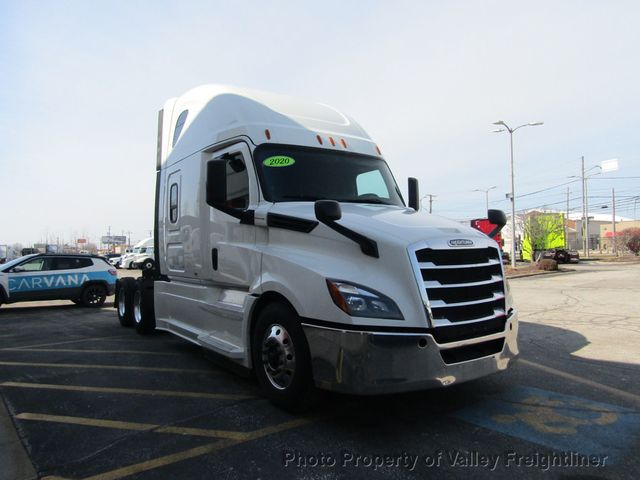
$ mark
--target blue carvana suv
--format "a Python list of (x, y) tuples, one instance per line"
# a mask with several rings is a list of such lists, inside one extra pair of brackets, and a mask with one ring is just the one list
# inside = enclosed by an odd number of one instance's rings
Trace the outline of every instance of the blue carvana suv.
[(24, 256), (0, 266), (0, 304), (24, 301), (52, 300), (67, 299), (79, 304), (90, 307), (98, 307), (104, 304), (107, 296), (114, 294), (117, 275), (115, 268), (103, 257), (91, 255), (59, 254), (33, 254)]

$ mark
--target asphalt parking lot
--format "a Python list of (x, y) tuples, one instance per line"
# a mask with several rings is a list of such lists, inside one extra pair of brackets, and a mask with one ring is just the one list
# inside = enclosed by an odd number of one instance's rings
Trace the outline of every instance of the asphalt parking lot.
[(144, 337), (120, 326), (110, 297), (105, 307), (91, 311), (66, 302), (18, 304), (0, 307), (0, 391), (7, 414), (0, 413), (1, 478), (100, 479), (149, 478), (426, 478), (436, 476), (450, 478), (538, 478), (544, 473), (554, 478), (636, 478), (640, 467), (640, 346), (640, 264), (593, 263), (577, 265), (572, 272), (514, 279), (511, 284), (520, 314), (521, 360), (507, 372), (441, 390), (382, 397), (360, 397), (324, 394), (315, 410), (302, 416), (283, 413), (261, 397), (254, 379), (234, 373), (187, 342), (163, 332)]

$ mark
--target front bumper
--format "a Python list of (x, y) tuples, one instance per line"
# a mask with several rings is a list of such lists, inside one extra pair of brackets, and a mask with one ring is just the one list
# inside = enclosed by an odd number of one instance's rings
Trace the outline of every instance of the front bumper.
[(517, 312), (513, 309), (505, 323), (505, 331), (490, 335), (442, 344), (438, 344), (431, 334), (388, 332), (356, 331), (314, 325), (302, 322), (309, 345), (315, 383), (318, 388), (353, 394), (377, 394), (394, 393), (442, 387), (479, 378), (506, 369), (518, 355), (517, 335), (518, 327)]

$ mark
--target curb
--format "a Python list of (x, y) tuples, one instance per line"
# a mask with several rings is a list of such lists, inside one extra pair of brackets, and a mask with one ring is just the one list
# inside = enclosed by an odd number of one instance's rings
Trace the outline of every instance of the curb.
[(0, 470), (0, 480), (30, 480), (39, 478), (36, 471), (23, 445), (18, 436), (11, 417), (8, 411), (3, 398), (0, 398), (0, 464), (2, 467)]
[(508, 279), (523, 278), (528, 277), (553, 274), (570, 273), (576, 271), (572, 269), (559, 269), (554, 271), (538, 271), (519, 274), (511, 275), (506, 275), (507, 280)]

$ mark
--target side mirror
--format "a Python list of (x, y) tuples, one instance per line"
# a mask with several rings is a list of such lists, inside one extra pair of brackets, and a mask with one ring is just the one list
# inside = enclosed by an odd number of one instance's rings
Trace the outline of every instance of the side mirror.
[(419, 204), (419, 187), (417, 178), (410, 177), (408, 180), (408, 206), (418, 212), (420, 207)]
[(18, 273), (26, 271), (25, 270), (25, 268), (21, 266), (17, 266), (12, 269), (13, 274), (14, 273)]
[(227, 195), (226, 188), (226, 169), (227, 159), (216, 159), (207, 163), (206, 182), (206, 201), (209, 206), (217, 207), (225, 204)]
[(499, 232), (500, 232), (507, 222), (507, 218), (505, 214), (502, 210), (498, 210), (490, 209), (487, 213), (488, 222), (497, 226), (489, 233), (487, 235), (492, 238)]
[(321, 223), (331, 223), (341, 219), (342, 214), (340, 205), (337, 201), (331, 200), (317, 200), (314, 205), (314, 209), (316, 217)]
[(338, 221), (342, 218), (342, 210), (339, 203), (334, 200), (317, 200), (314, 206), (314, 210), (317, 218), (320, 222), (325, 223), (330, 223)]

